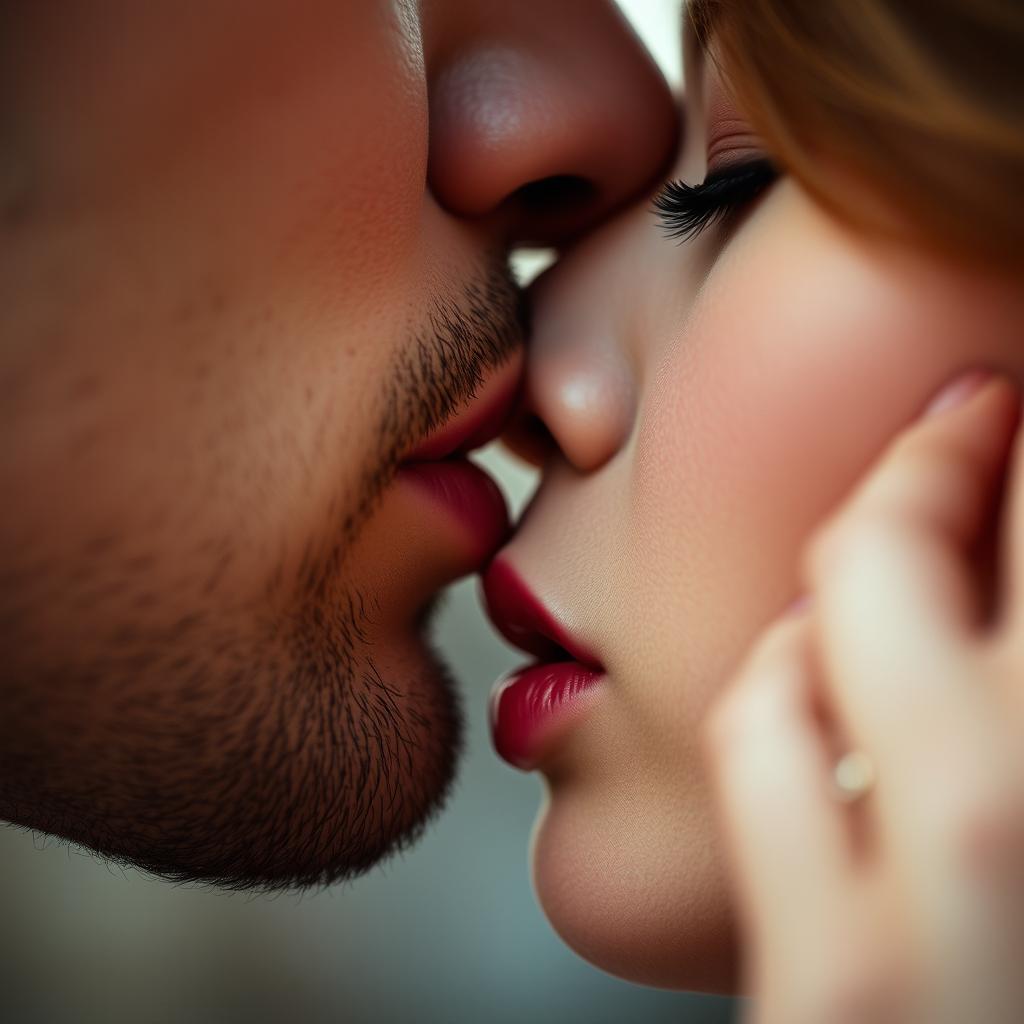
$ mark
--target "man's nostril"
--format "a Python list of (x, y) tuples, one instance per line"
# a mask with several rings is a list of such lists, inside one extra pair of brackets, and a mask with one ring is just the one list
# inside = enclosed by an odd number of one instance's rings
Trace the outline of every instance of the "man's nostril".
[(512, 224), (511, 243), (523, 245), (559, 245), (577, 234), (596, 218), (601, 205), (600, 189), (589, 178), (573, 175), (554, 175), (528, 182), (511, 193), (503, 204)]
[(537, 216), (575, 214), (587, 207), (597, 196), (598, 190), (592, 182), (583, 177), (572, 175), (555, 175), (527, 183), (516, 190), (509, 198), (521, 214)]

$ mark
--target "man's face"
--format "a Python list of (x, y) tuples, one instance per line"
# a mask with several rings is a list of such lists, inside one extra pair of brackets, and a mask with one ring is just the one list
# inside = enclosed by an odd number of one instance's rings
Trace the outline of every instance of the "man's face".
[(498, 541), (500, 512), (466, 514), (465, 503), (436, 497), (444, 479), (399, 469), (446, 421), (487, 417), (518, 376), (524, 316), (505, 259), (516, 242), (555, 243), (584, 231), (654, 178), (673, 147), (673, 108), (662, 83), (611, 5), (595, 2), (341, 2), (67, 3), (5, 11), (0, 41), (0, 514), (0, 813), (14, 822), (54, 832), (169, 875), (241, 887), (320, 884), (364, 868), (414, 835), (445, 794), (460, 733), (456, 700), (421, 631), (438, 588), (477, 567)]

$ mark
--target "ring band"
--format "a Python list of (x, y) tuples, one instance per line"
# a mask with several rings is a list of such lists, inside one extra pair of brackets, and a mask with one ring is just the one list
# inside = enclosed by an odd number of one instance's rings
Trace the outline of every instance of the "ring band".
[(853, 803), (863, 798), (873, 789), (876, 779), (874, 763), (863, 751), (855, 750), (847, 753), (836, 762), (833, 771), (833, 780), (836, 798), (843, 803)]

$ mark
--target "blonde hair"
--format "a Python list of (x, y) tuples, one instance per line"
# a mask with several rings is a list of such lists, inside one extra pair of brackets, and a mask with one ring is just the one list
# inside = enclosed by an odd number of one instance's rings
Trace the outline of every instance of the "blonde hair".
[(1019, 270), (1024, 260), (1024, 9), (1020, 0), (691, 0), (688, 14), (705, 49), (713, 36), (715, 52), (742, 106), (774, 155), (827, 207), (864, 227), (892, 231), (868, 204), (859, 204), (826, 178), (828, 165), (838, 165), (869, 186), (872, 192), (900, 211), (913, 239), (973, 261)]

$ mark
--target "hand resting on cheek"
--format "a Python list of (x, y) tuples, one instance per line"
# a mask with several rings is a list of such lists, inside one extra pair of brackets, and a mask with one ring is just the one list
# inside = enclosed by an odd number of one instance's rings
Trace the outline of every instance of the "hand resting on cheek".
[[(1024, 448), (1017, 434), (1019, 394), (1007, 380), (975, 373), (947, 387), (921, 420), (897, 438), (859, 487), (810, 543), (805, 561), (808, 600), (799, 602), (763, 633), (709, 718), (706, 745), (736, 886), (744, 941), (745, 989), (757, 998), (755, 1017), (764, 1024), (858, 1021), (1019, 1021), (1024, 1013), (1024, 988), (1019, 967), (1024, 941), (1024, 614), (1021, 604)], [(979, 556), (1001, 502), (1003, 516), (995, 588)], [(851, 800), (837, 799), (835, 767), (852, 750), (860, 770)]]

